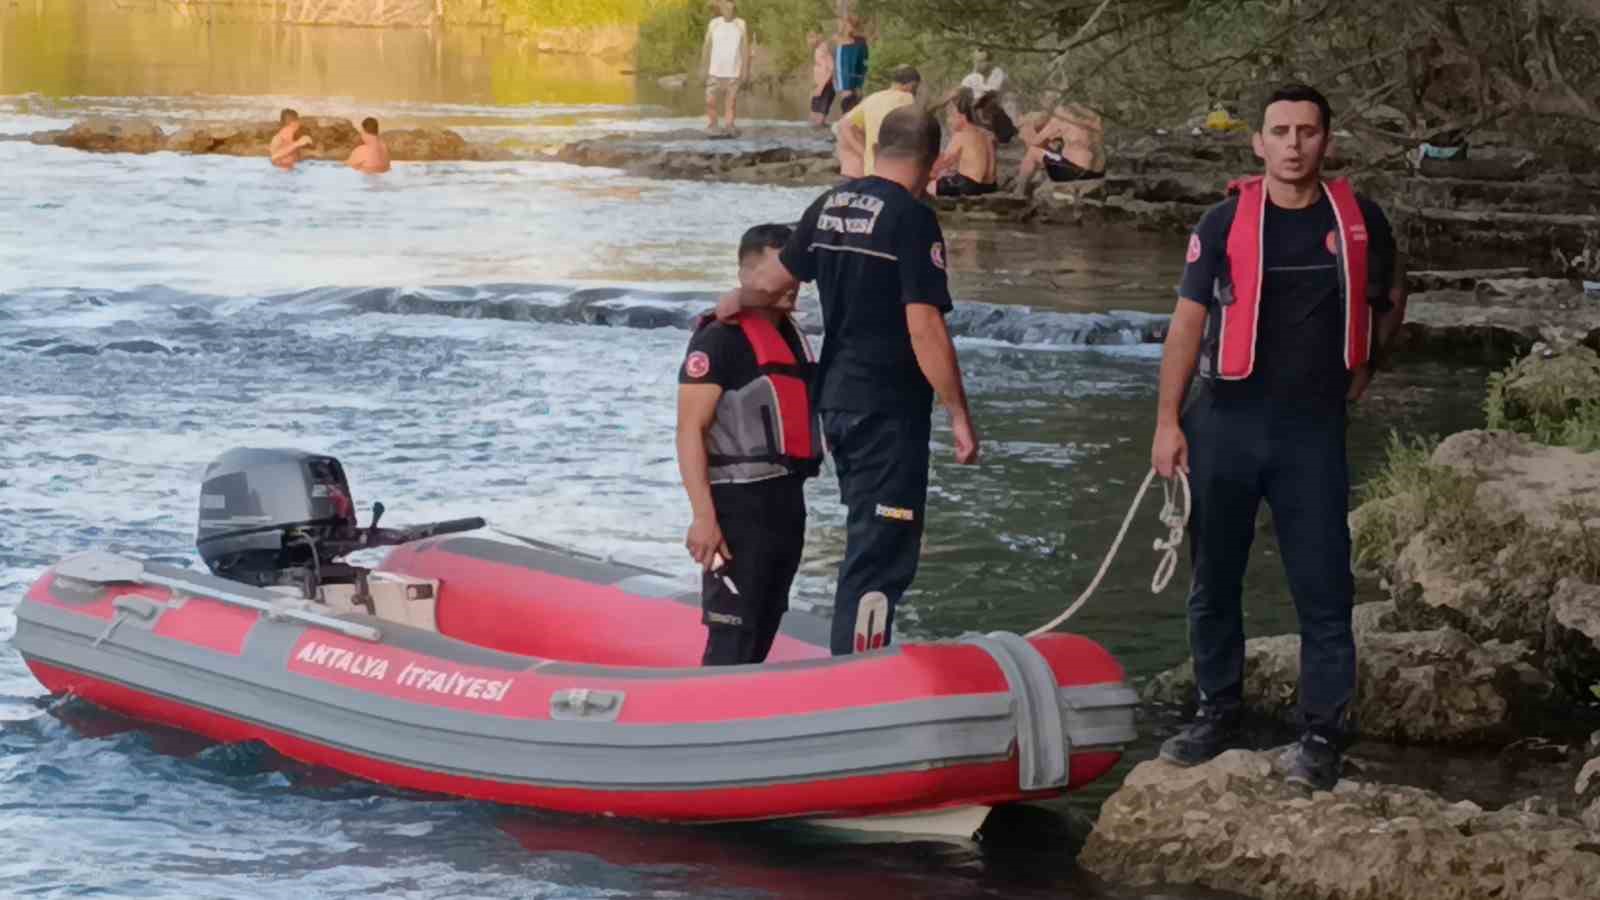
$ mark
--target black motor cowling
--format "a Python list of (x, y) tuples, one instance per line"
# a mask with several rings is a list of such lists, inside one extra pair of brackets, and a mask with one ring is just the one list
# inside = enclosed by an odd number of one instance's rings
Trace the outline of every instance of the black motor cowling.
[(395, 529), (377, 527), (384, 506), (374, 503), (372, 521), (366, 529), (358, 526), (348, 480), (340, 462), (334, 457), (289, 449), (234, 448), (207, 466), (200, 498), (196, 549), (215, 575), (255, 586), (296, 586), (311, 599), (324, 584), (351, 583), (363, 585), (367, 570), (341, 562), (343, 556), (359, 550), (399, 545), (436, 536), (483, 528), (484, 520), (474, 517)]
[(197, 549), (208, 567), (219, 576), (262, 586), (303, 581), (301, 577), (282, 578), (290, 570), (316, 570), (324, 560), (317, 557), (325, 547), (356, 534), (357, 524), (348, 480), (337, 458), (295, 450), (239, 448), (228, 451), (207, 467), (200, 497)]

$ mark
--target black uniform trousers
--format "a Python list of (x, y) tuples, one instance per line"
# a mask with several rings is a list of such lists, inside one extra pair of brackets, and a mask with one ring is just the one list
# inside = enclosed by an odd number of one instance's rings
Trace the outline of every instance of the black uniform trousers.
[(750, 483), (712, 485), (712, 496), (719, 527), (733, 557), (720, 570), (704, 573), (702, 584), (703, 623), (709, 628), (703, 663), (708, 666), (762, 663), (766, 659), (787, 609), (790, 591), (803, 554), (806, 518), (804, 478), (797, 474)]
[(1218, 386), (1200, 381), (1182, 422), (1188, 443), (1193, 507), (1190, 525), (1193, 579), (1188, 605), (1190, 640), (1201, 703), (1226, 712), (1241, 706), (1245, 651), (1242, 609), (1242, 584), (1261, 499), (1271, 508), (1280, 550), (1302, 633), (1298, 712), (1304, 728), (1336, 741), (1341, 737), (1345, 712), (1356, 687), (1356, 654), (1352, 626), (1354, 584), (1351, 567), (1351, 542), (1347, 519), (1349, 482), (1345, 440), (1346, 418), (1342, 398), (1301, 410), (1252, 398), (1240, 403), (1218, 395)]
[(856, 646), (856, 635), (861, 597), (870, 592), (882, 592), (888, 600), (887, 618), (881, 625), (885, 646), (891, 639), (896, 605), (915, 577), (919, 560), (924, 524), (929, 471), (931, 422), (928, 413), (913, 417), (827, 409), (821, 411), (824, 431), (838, 476), (842, 499), (847, 508), (846, 554), (841, 564), (835, 598), (831, 632), (831, 649), (835, 656), (873, 648)]

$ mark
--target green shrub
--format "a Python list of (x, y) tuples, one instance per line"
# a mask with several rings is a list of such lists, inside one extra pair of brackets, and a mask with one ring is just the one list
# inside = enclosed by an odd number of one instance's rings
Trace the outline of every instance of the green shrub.
[(1528, 578), (1545, 578), (1547, 592), (1562, 577), (1573, 577), (1592, 582), (1600, 581), (1600, 529), (1589, 524), (1600, 515), (1600, 508), (1591, 502), (1568, 501), (1557, 508), (1558, 527), (1538, 527), (1519, 517), (1509, 522), (1487, 514), (1475, 503), (1481, 476), (1429, 462), (1438, 441), (1421, 438), (1405, 439), (1392, 432), (1384, 468), (1357, 492), (1361, 504), (1352, 516), (1353, 555), (1357, 570), (1367, 575), (1385, 575), (1414, 535), (1425, 530), (1449, 563), (1474, 572), (1489, 586), (1491, 594), (1528, 589)]
[(1540, 443), (1586, 451), (1600, 449), (1600, 397), (1586, 396), (1593, 379), (1583, 377), (1583, 371), (1594, 354), (1579, 348), (1556, 360), (1573, 373), (1572, 377), (1546, 377), (1534, 382), (1517, 380), (1529, 363), (1526, 359), (1515, 362), (1505, 370), (1490, 375), (1484, 406), (1487, 428), (1509, 430), (1528, 435)]
[[(643, 0), (648, 8), (640, 19), (638, 71), (653, 74), (684, 72), (694, 73), (698, 70), (707, 25), (715, 13), (703, 0)], [(834, 21), (834, 5), (828, 0), (740, 0), (737, 14), (746, 21), (756, 46), (768, 53), (774, 77), (781, 77), (799, 70), (809, 62), (811, 52), (804, 41), (808, 30), (831, 31)]]
[(1382, 572), (1390, 566), (1411, 536), (1431, 525), (1440, 524), (1463, 539), (1459, 549), (1466, 557), (1485, 550), (1492, 554), (1495, 535), (1481, 526), (1473, 510), (1473, 499), (1479, 479), (1452, 468), (1429, 462), (1439, 440), (1432, 438), (1414, 437), (1407, 439), (1391, 431), (1384, 467), (1356, 493), (1360, 504), (1352, 523), (1353, 552), (1358, 570), (1371, 573)]

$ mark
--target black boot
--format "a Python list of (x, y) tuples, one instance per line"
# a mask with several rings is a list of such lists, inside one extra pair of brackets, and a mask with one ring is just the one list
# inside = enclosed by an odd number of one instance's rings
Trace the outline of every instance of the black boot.
[(1331, 791), (1339, 780), (1342, 769), (1342, 755), (1336, 744), (1326, 736), (1307, 731), (1296, 744), (1291, 745), (1280, 762), (1286, 782), (1315, 791)]
[(1238, 744), (1240, 733), (1240, 712), (1236, 709), (1224, 709), (1203, 705), (1198, 710), (1194, 721), (1177, 734), (1166, 740), (1160, 749), (1160, 758), (1171, 763), (1186, 767), (1202, 764)]

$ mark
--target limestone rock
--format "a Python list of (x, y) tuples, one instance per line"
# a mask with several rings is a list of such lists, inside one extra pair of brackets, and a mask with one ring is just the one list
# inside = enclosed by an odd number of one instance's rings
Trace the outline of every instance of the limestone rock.
[[(1426, 528), (1412, 535), (1397, 559), (1389, 578), (1401, 628), (1421, 630), (1445, 626), (1458, 628), (1478, 640), (1522, 640), (1539, 649), (1545, 643), (1550, 597), (1564, 572), (1549, 570), (1542, 560), (1517, 555), (1498, 536), (1528, 529), (1549, 534), (1555, 543), (1581, 539), (1567, 505), (1574, 499), (1600, 498), (1600, 453), (1582, 453), (1567, 448), (1543, 446), (1510, 432), (1472, 431), (1449, 436), (1435, 451), (1430, 462), (1472, 475), (1478, 481), (1471, 497), (1471, 528), (1479, 544), (1464, 560), (1458, 545), (1468, 538), (1455, 529)], [(1600, 528), (1599, 512), (1585, 527)]]
[[(269, 144), (280, 127), (274, 122), (246, 122), (194, 123), (164, 137), (160, 129), (146, 120), (94, 118), (80, 122), (65, 131), (35, 134), (34, 141), (100, 152), (148, 153), (163, 150), (183, 153), (243, 156), (266, 156)], [(427, 128), (384, 131), (393, 158), (398, 161), (439, 161), (492, 160), (508, 158), (509, 154), (493, 146), (473, 144), (451, 129)], [(302, 133), (312, 139), (313, 145), (305, 151), (306, 158), (342, 162), (360, 142), (359, 131), (350, 121), (340, 118), (307, 116), (302, 118)]]
[[(271, 140), (280, 128), (275, 122), (255, 122), (251, 123), (199, 123), (185, 128), (174, 134), (167, 144), (167, 149), (181, 152), (238, 156), (266, 156)], [(345, 119), (307, 116), (301, 119), (301, 134), (312, 138), (313, 144), (304, 151), (306, 158), (343, 161), (361, 140), (354, 125)]]
[(1030, 204), (1027, 199), (1014, 194), (1002, 193), (996, 193), (979, 197), (941, 197), (931, 198), (937, 209), (960, 212), (966, 218), (973, 220), (1013, 221)]
[(1600, 700), (1600, 587), (1573, 579), (1563, 579), (1549, 600), (1549, 614), (1545, 635), (1545, 646), (1550, 668), (1572, 696), (1581, 700)]
[(467, 160), (475, 158), (474, 150), (460, 134), (450, 129), (436, 128), (423, 128), (386, 131), (381, 134), (389, 149), (392, 159), (396, 161), (430, 161)]
[(1527, 177), (1529, 171), (1512, 160), (1478, 159), (1444, 160), (1425, 158), (1420, 161), (1418, 169), (1420, 174), (1426, 177), (1496, 181), (1516, 181)]
[(1185, 770), (1157, 760), (1136, 766), (1121, 789), (1107, 801), (1079, 859), (1085, 867), (1106, 880), (1131, 885), (1190, 884), (1272, 900), (1470, 900), (1474, 898), (1574, 898), (1590, 896), (1600, 877), (1600, 850), (1593, 833), (1576, 821), (1512, 809), (1486, 813), (1470, 803), (1449, 804), (1435, 794), (1420, 789), (1343, 781), (1332, 791), (1308, 795), (1273, 776), (1270, 754), (1231, 751), (1204, 765)]
[(1574, 789), (1577, 796), (1581, 819), (1589, 828), (1600, 832), (1600, 756), (1588, 761), (1581, 770), (1576, 780)]
[(1374, 602), (1358, 604), (1352, 610), (1352, 623), (1359, 643), (1366, 635), (1396, 631), (1398, 623), (1396, 606), (1393, 602)]
[[(1554, 692), (1550, 681), (1532, 665), (1527, 645), (1492, 642), (1481, 645), (1451, 627), (1422, 632), (1385, 633), (1379, 629), (1394, 619), (1392, 604), (1371, 604), (1357, 615), (1357, 692), (1350, 711), (1352, 727), (1366, 737), (1409, 743), (1503, 743), (1548, 709)], [(1243, 702), (1250, 713), (1293, 724), (1297, 716), (1300, 637), (1286, 635), (1247, 640)], [(1187, 663), (1155, 677), (1145, 690), (1146, 700), (1177, 704), (1191, 703), (1195, 692), (1192, 664)]]
[(155, 123), (147, 119), (114, 117), (93, 117), (74, 124), (66, 130), (52, 133), (53, 139), (49, 142), (59, 146), (91, 152), (110, 153), (114, 152), (151, 153), (164, 149), (165, 135)]

